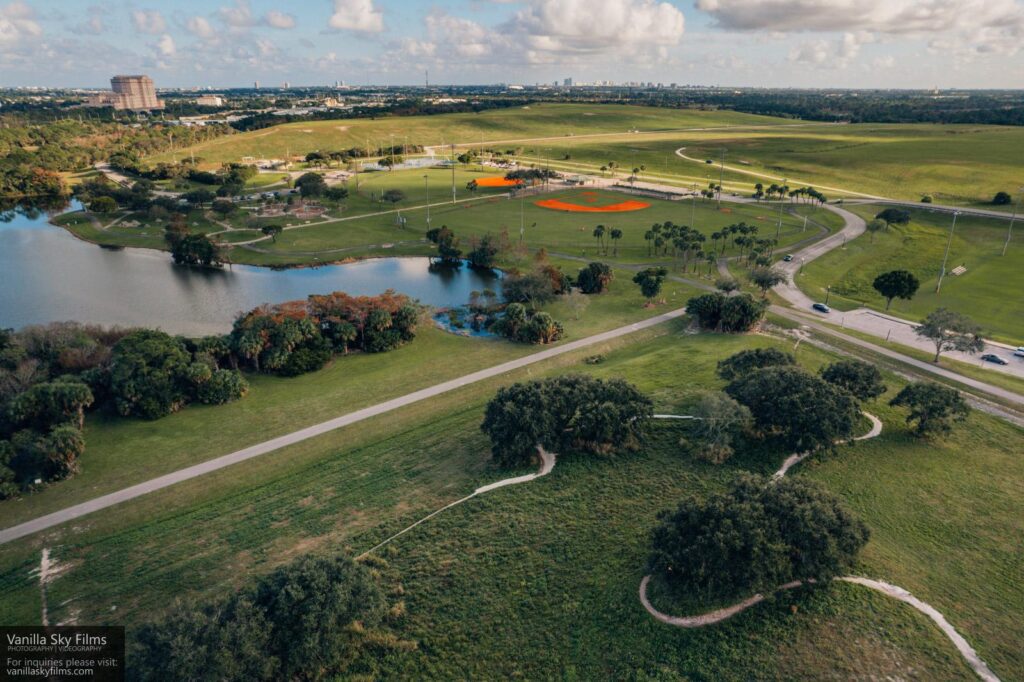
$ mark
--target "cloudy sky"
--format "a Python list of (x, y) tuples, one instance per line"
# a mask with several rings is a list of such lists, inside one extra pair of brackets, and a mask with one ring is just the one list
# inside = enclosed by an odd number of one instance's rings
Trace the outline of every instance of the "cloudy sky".
[(420, 84), (429, 67), (431, 83), (536, 83), (557, 79), (673, 82), (704, 85), (829, 87), (1024, 87), (1024, 0), (447, 0), (174, 0), (0, 0), (0, 85), (105, 86), (112, 73), (150, 73), (159, 86), (226, 86), (252, 84), (328, 84), (340, 79), (352, 84)]

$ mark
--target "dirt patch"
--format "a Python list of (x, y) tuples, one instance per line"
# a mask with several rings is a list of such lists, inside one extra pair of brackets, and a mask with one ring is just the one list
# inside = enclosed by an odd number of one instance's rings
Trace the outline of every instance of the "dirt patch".
[(649, 208), (650, 204), (645, 202), (634, 200), (629, 200), (608, 205), (602, 206), (588, 206), (577, 204), (555, 199), (548, 199), (534, 202), (539, 207), (570, 212), (585, 212), (602, 213), (625, 212), (640, 210)]

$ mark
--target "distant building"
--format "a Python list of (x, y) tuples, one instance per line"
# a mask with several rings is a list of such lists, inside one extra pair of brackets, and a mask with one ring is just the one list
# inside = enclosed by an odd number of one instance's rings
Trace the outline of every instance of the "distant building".
[(563, 82), (563, 87), (572, 87), (573, 85), (573, 80), (570, 76), (570, 78), (565, 78)]
[(255, 82), (254, 80), (254, 89), (259, 90), (260, 88), (260, 83), (257, 79)]
[(165, 105), (163, 100), (157, 98), (153, 81), (150, 77), (143, 75), (118, 75), (111, 79), (112, 91), (98, 93), (88, 97), (86, 106), (95, 107), (112, 107), (117, 110), (146, 111), (163, 109)]
[(211, 106), (219, 107), (225, 105), (225, 99), (222, 95), (216, 94), (209, 94), (200, 96), (196, 100), (196, 105)]

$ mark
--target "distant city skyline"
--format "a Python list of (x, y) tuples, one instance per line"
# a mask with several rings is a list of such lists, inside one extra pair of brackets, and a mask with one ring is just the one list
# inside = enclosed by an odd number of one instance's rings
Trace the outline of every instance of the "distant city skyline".
[(172, 5), (142, 0), (62, 0), (0, 0), (0, 86), (105, 87), (114, 73), (147, 73), (159, 87), (250, 87), (255, 80), (267, 87), (333, 84), (422, 85), (428, 68), (431, 84), (543, 83), (629, 81), (750, 87), (949, 88), (1024, 88), (1024, 0), (945, 0), (941, 2), (898, 0), (695, 0), (672, 2), (649, 0), (453, 0), (442, 7), (433, 0), (314, 0), (297, 4), (266, 0), (180, 1)]

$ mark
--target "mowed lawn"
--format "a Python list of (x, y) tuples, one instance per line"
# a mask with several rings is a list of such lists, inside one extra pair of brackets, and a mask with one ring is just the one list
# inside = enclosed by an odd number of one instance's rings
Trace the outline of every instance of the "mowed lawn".
[[(994, 207), (989, 203), (997, 191), (1015, 193), (1020, 184), (1020, 159), (1024, 151), (1024, 131), (1017, 127), (914, 124), (866, 124), (838, 125), (809, 121), (763, 129), (668, 132), (600, 139), (547, 140), (524, 144), (522, 155), (531, 158), (569, 159), (564, 163), (589, 165), (593, 170), (614, 160), (621, 178), (633, 167), (646, 166), (640, 176), (679, 177), (686, 183), (695, 181), (703, 186), (719, 179), (723, 149), (727, 168), (723, 176), (727, 186), (751, 186), (760, 181), (767, 185), (776, 180), (755, 177), (741, 170), (789, 180), (790, 187), (807, 184), (819, 186), (832, 199), (839, 194), (831, 188), (915, 201), (928, 194), (938, 203), (980, 206), (1011, 211), (1013, 206)], [(674, 153), (680, 148), (696, 162), (680, 158)]]
[(558, 137), (600, 134), (627, 134), (634, 130), (646, 132), (729, 125), (772, 125), (786, 123), (785, 119), (723, 111), (683, 110), (629, 105), (539, 103), (526, 106), (487, 110), (479, 113), (446, 114), (433, 116), (387, 117), (297, 122), (231, 135), (152, 157), (152, 163), (180, 160), (194, 153), (203, 167), (218, 168), (224, 163), (241, 161), (243, 157), (282, 158), (288, 153), (302, 155), (315, 150), (342, 150), (355, 147), (376, 149), (380, 147), (407, 145), (437, 146), (454, 143), (485, 144), (541, 137)]
[[(499, 490), (447, 511), (384, 549), (385, 571), (402, 581), (407, 614), (400, 635), (418, 641), (418, 651), (390, 654), (384, 661), (387, 676), (448, 678), (815, 679), (830, 677), (972, 679), (972, 674), (930, 621), (901, 603), (852, 585), (788, 593), (716, 627), (689, 632), (657, 623), (644, 612), (636, 597), (654, 516), (687, 494), (719, 489), (741, 470), (772, 471), (785, 452), (743, 452), (724, 466), (703, 464), (678, 445), (680, 424), (656, 423), (642, 450), (595, 458), (563, 454), (551, 476), (525, 485)], [(411, 522), (485, 482), (509, 475), (489, 464), (486, 441), (478, 429), (484, 405), (500, 382), (490, 382), (355, 430), (335, 432), (269, 457), (144, 498), (45, 537), (0, 550), (0, 595), (5, 621), (31, 622), (40, 607), (37, 585), (30, 575), (42, 545), (69, 569), (48, 587), (52, 617), (133, 624), (153, 616), (174, 599), (218, 594), (305, 552), (362, 552)], [(899, 415), (880, 405), (868, 406), (885, 420), (886, 430), (879, 440), (842, 447), (836, 455), (804, 464), (792, 474), (821, 479), (863, 516), (874, 532), (857, 573), (902, 585), (939, 608), (1004, 680), (1024, 674), (1020, 650), (1024, 576), (1020, 566), (1024, 465), (1016, 454), (1023, 432), (979, 413), (948, 440), (923, 445), (908, 438)], [(582, 353), (506, 380), (572, 370), (629, 379), (653, 397), (658, 411), (684, 411), (698, 390), (720, 385), (712, 374), (716, 361), (742, 348), (777, 344), (764, 337), (693, 335), (676, 323), (606, 349), (603, 364), (585, 365)], [(803, 345), (799, 359), (811, 370), (829, 359), (821, 351)]]
[[(99, 413), (88, 414), (85, 430), (86, 449), (79, 474), (19, 500), (0, 502), (0, 526), (6, 527), (196, 463), (210, 459), (447, 380), (545, 349), (541, 346), (518, 344), (499, 339), (466, 338), (439, 330), (428, 320), (420, 325), (416, 339), (394, 351), (377, 354), (357, 353), (336, 357), (323, 371), (292, 378), (247, 373), (251, 388), (246, 398), (223, 406), (192, 405), (163, 419), (152, 421), (122, 418)], [(608, 293), (589, 297), (590, 304), (577, 320), (562, 301), (554, 301), (546, 309), (566, 327), (562, 344), (682, 307), (698, 290), (679, 282), (666, 282), (663, 293), (665, 303), (652, 309), (643, 307), (644, 300), (628, 271), (618, 270)], [(564, 261), (555, 263), (574, 275), (582, 264)]]
[[(964, 313), (980, 324), (987, 335), (1012, 344), (1024, 344), (1024, 297), (1020, 294), (1024, 281), (1024, 235), (1018, 234), (1011, 242), (1005, 256), (1000, 255), (1007, 236), (1008, 221), (964, 215), (959, 216), (950, 249), (946, 275), (939, 293), (935, 292), (952, 221), (952, 214), (913, 209), (911, 223), (906, 226), (895, 226), (874, 236), (866, 234), (847, 244), (845, 249), (833, 251), (808, 264), (796, 279), (797, 284), (810, 296), (823, 300), (827, 286), (832, 286), (830, 300), (841, 310), (863, 305), (884, 311), (885, 301), (871, 286), (878, 273), (903, 268), (914, 273), (922, 283), (917, 295), (909, 301), (894, 299), (890, 313), (918, 321), (940, 306)], [(875, 205), (848, 207), (869, 220), (884, 207)], [(948, 272), (961, 265), (967, 268), (964, 274), (955, 277)]]
[[(464, 250), (469, 250), (471, 237), (506, 234), (510, 244), (518, 246), (522, 227), (522, 243), (532, 251), (542, 247), (549, 251), (598, 260), (633, 263), (682, 261), (673, 257), (670, 246), (667, 255), (652, 252), (653, 243), (643, 238), (655, 223), (671, 222), (695, 227), (707, 238), (701, 248), (734, 256), (738, 247), (709, 239), (713, 233), (728, 225), (741, 222), (759, 227), (758, 237), (773, 238), (779, 232), (779, 251), (806, 240), (816, 239), (839, 226), (828, 210), (794, 205), (800, 215), (782, 214), (782, 229), (778, 230), (779, 211), (773, 204), (746, 205), (724, 202), (720, 211), (716, 202), (702, 199), (671, 201), (611, 191), (582, 188), (512, 199), (497, 195), (474, 202), (436, 206), (430, 209), (431, 227), (447, 226), (461, 238)], [(278, 262), (307, 262), (315, 253), (325, 260), (334, 251), (345, 249), (345, 255), (361, 255), (357, 247), (383, 244), (408, 245), (423, 239), (427, 226), (425, 208), (403, 210), (404, 228), (396, 224), (397, 213), (305, 226), (284, 231), (275, 242), (262, 242), (253, 246), (259, 250), (240, 248), (232, 252), (233, 259), (259, 263), (263, 257)], [(601, 207), (633, 199), (651, 205), (647, 208), (626, 212), (576, 212), (544, 208), (537, 201), (558, 200), (586, 207)], [(592, 235), (597, 225), (607, 228), (602, 244)], [(618, 241), (610, 240), (610, 229), (621, 229), (624, 235)], [(706, 264), (697, 269), (706, 273)], [(809, 218), (805, 228), (803, 214)]]

